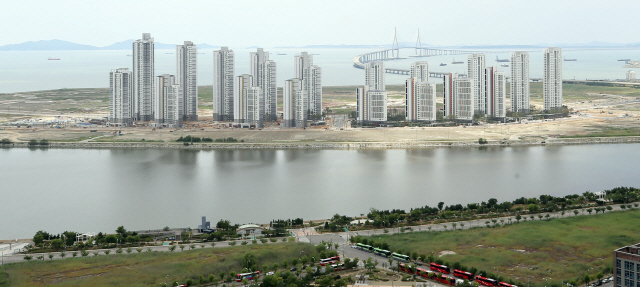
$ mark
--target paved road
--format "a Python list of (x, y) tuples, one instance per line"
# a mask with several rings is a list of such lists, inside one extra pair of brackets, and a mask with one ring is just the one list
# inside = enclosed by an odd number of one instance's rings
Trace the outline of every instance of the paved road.
[[(319, 234), (309, 228), (296, 230), (291, 231), (299, 242), (307, 242), (316, 245), (323, 241), (339, 244), (338, 252), (342, 255), (351, 258), (358, 257), (361, 261), (371, 257), (378, 260), (380, 264), (389, 260), (374, 254), (351, 248), (347, 241), (347, 237), (357, 235), (368, 236), (385, 234), (383, 229), (379, 229), (363, 231), (351, 230), (349, 233), (343, 232)], [(445, 223), (443, 224), (432, 224), (416, 226), (412, 227), (414, 231), (439, 231), (450, 230), (453, 228), (451, 223)], [(462, 221), (458, 222), (456, 229), (467, 229), (473, 227), (481, 227), (486, 226), (485, 222), (491, 220), (485, 219), (480, 220)], [(17, 254), (13, 255), (5, 255), (1, 257), (1, 262), (5, 263), (20, 262), (24, 261), (24, 254)], [(45, 260), (50, 260), (47, 255), (54, 254), (53, 260), (64, 259), (60, 256), (60, 252), (54, 252), (50, 253), (40, 253), (34, 254), (34, 261), (37, 256), (43, 255)], [(169, 251), (169, 246), (154, 246), (150, 247), (144, 247), (144, 253), (149, 248), (153, 251), (165, 252)], [(98, 252), (99, 256), (104, 256), (106, 250), (110, 250), (111, 254), (115, 254), (116, 249), (100, 249), (98, 250), (91, 250), (89, 256), (94, 256), (93, 253)], [(559, 212), (549, 213), (550, 217), (562, 217), (575, 216), (573, 211), (566, 211), (564, 216)], [(515, 216), (513, 216), (495, 218), (499, 224), (502, 219), (504, 224), (509, 224), (509, 218), (511, 218), (511, 224), (515, 222)], [(390, 228), (386, 229), (388, 234), (392, 234), (402, 232), (401, 228)], [(228, 247), (230, 242), (215, 242), (215, 247)], [(198, 243), (195, 248), (202, 248), (201, 245), (206, 246), (203, 248), (211, 248), (210, 243)], [(585, 208), (585, 211), (580, 210), (578, 216), (589, 215)], [(66, 251), (66, 258), (72, 258), (73, 251)], [(620, 205), (613, 205), (613, 210), (621, 210)], [(189, 250), (189, 244), (185, 244), (185, 250)], [(136, 248), (132, 248), (132, 253), (137, 253)], [(540, 220), (535, 214), (534, 220)], [(179, 246), (174, 252), (180, 252)], [(526, 219), (531, 221), (528, 214)], [(250, 245), (252, 240), (247, 240)], [(279, 244), (282, 238), (278, 238)], [(266, 244), (278, 244), (269, 242)], [(241, 240), (236, 243), (241, 244)], [(126, 249), (122, 252), (126, 254)]]

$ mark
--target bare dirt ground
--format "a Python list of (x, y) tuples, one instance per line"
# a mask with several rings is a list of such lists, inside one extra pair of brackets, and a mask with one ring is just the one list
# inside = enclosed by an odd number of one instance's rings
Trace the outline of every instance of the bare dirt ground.
[[(261, 130), (232, 129), (211, 121), (211, 109), (201, 105), (199, 122), (189, 122), (183, 129), (154, 129), (150, 127), (120, 128), (94, 127), (85, 128), (66, 126), (59, 128), (52, 128), (46, 125), (33, 125), (29, 128), (0, 125), (0, 138), (7, 138), (13, 141), (28, 141), (32, 139), (56, 141), (106, 141), (125, 142), (152, 141), (163, 142), (174, 141), (180, 137), (188, 135), (215, 139), (231, 137), (248, 142), (410, 142), (433, 141), (474, 141), (481, 137), (490, 140), (511, 140), (584, 135), (603, 132), (622, 130), (640, 131), (640, 95), (634, 88), (604, 87), (572, 87), (578, 85), (565, 85), (564, 103), (575, 112), (567, 119), (523, 121), (521, 123), (489, 124), (467, 127), (457, 126), (453, 127), (347, 128), (339, 124), (346, 121), (346, 114), (355, 109), (355, 87), (326, 87), (324, 91), (324, 106), (332, 110), (327, 120), (327, 126), (303, 129), (280, 129), (276, 123)], [(0, 94), (0, 123), (28, 119), (72, 118), (82, 120), (107, 116), (108, 97), (106, 89), (74, 89), (10, 94)], [(400, 86), (389, 86), (389, 105), (402, 108), (404, 97)], [(532, 104), (538, 107), (542, 106), (542, 97), (537, 92), (536, 87), (532, 87)], [(206, 95), (201, 95), (202, 103), (206, 102)], [(507, 108), (511, 104), (507, 98)], [(121, 131), (122, 135), (114, 136)]]

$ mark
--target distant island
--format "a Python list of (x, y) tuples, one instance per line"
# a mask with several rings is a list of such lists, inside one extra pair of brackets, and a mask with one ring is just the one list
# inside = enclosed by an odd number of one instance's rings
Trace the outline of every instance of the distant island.
[[(132, 48), (133, 39), (118, 42), (108, 46), (100, 47), (89, 45), (80, 44), (62, 40), (52, 39), (54, 40), (49, 40), (31, 41), (18, 44), (12, 44), (0, 46), (0, 51), (33, 51), (76, 50), (131, 50)], [(155, 42), (155, 49), (175, 49), (176, 44), (171, 44), (159, 43)], [(204, 43), (196, 45), (200, 48), (219, 48), (219, 46), (215, 46)]]
[[(73, 50), (130, 50), (132, 47), (133, 39), (126, 40), (102, 47), (75, 43), (62, 40), (55, 39), (51, 40), (46, 40), (32, 41), (16, 44), (9, 44), (0, 46), (0, 51), (50, 51)], [(576, 48), (589, 49), (593, 48), (618, 49), (629, 49), (640, 48), (640, 43), (619, 43), (597, 42), (589, 42), (591, 43), (575, 44), (562, 43), (550, 44), (520, 45), (464, 45), (444, 46), (422, 43), (423, 47), (453, 48), (462, 49), (539, 49), (550, 46), (556, 46), (564, 48)], [(358, 48), (362, 49), (377, 48), (391, 48), (391, 44), (320, 44), (316, 45), (292, 46), (278, 46), (272, 48), (279, 49), (314, 49), (321, 48), (344, 49), (351, 49)], [(174, 49), (177, 44), (169, 44), (155, 42), (155, 49)], [(212, 48), (220, 48), (220, 46), (212, 45), (204, 43), (196, 44), (199, 48), (207, 49)], [(416, 42), (399, 42), (399, 47), (414, 47)], [(257, 46), (243, 47), (249, 49), (259, 48)]]

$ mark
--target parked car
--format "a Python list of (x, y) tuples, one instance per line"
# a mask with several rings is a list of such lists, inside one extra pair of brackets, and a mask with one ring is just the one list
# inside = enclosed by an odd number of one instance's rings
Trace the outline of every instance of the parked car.
[(289, 270), (292, 272), (294, 272), (298, 270), (298, 267), (294, 267)]
[(272, 271), (268, 272), (264, 275), (267, 276), (273, 275), (276, 273)]

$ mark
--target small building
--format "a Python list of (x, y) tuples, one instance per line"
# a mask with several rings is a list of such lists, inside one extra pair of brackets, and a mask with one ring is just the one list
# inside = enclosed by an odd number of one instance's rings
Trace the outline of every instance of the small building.
[(252, 224), (246, 224), (241, 226), (240, 226), (236, 229), (236, 233), (239, 235), (249, 237), (261, 236), (264, 230), (265, 232), (266, 230), (265, 228), (258, 225)]
[(632, 82), (636, 80), (636, 75), (635, 71), (629, 70), (628, 72), (627, 70), (626, 76), (626, 80), (630, 82)]
[(202, 216), (202, 220), (200, 225), (198, 225), (198, 228), (199, 232), (206, 233), (211, 233), (216, 231), (216, 229), (215, 228), (211, 228), (210, 223), (209, 221), (206, 221), (206, 216)]
[(76, 242), (80, 242), (84, 243), (92, 239), (96, 236), (96, 233), (94, 232), (89, 232), (85, 233), (77, 233), (76, 236)]
[(640, 271), (640, 243), (633, 245), (620, 248), (614, 251), (613, 261), (614, 265), (615, 287), (632, 286), (640, 286), (640, 279), (636, 276)]
[(599, 192), (595, 192), (594, 194), (596, 198), (596, 201), (600, 201), (607, 202), (611, 200), (606, 199), (606, 197), (607, 193), (604, 191), (597, 191)]

